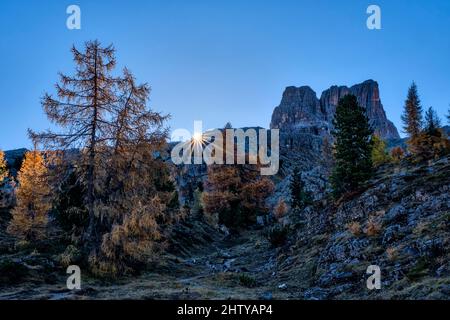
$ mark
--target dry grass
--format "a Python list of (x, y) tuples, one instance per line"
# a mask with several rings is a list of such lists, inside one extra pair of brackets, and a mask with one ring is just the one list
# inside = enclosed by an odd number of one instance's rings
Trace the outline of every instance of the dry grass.
[(397, 259), (399, 254), (398, 249), (394, 247), (389, 247), (388, 249), (387, 247), (386, 253), (388, 260), (393, 261)]
[(285, 216), (288, 211), (288, 208), (284, 200), (282, 199), (280, 199), (274, 209), (274, 215), (277, 220), (279, 220)]
[(429, 223), (427, 222), (419, 222), (414, 229), (413, 232), (416, 235), (422, 235), (424, 233), (429, 231)]
[(367, 236), (378, 236), (382, 228), (380, 223), (375, 221), (374, 219), (369, 219), (368, 223), (367, 224), (367, 228), (366, 232)]

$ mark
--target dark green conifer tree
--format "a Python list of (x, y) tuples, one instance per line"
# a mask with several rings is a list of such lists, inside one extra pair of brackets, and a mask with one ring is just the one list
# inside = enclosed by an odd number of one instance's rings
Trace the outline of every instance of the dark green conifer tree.
[(358, 105), (356, 96), (352, 95), (347, 95), (340, 99), (336, 111), (335, 117), (333, 122), (334, 128), (333, 135), (336, 141), (335, 146), (335, 156), (336, 160), (334, 169), (331, 178), (334, 196), (338, 197), (347, 192), (355, 191), (363, 185), (371, 177), (373, 165), (371, 156), (373, 145), (371, 138), (373, 131), (370, 126), (368, 117), (366, 116), (364, 108)]
[(405, 100), (404, 111), (401, 117), (404, 124), (403, 128), (405, 132), (409, 134), (410, 138), (413, 139), (419, 135), (421, 131), (422, 127), (422, 109), (420, 99), (418, 93), (416, 84), (413, 82), (409, 88), (406, 101)]
[(310, 196), (305, 190), (305, 186), (303, 181), (302, 181), (300, 169), (298, 167), (294, 167), (290, 183), (291, 203), (291, 207), (294, 209), (302, 209), (311, 202)]

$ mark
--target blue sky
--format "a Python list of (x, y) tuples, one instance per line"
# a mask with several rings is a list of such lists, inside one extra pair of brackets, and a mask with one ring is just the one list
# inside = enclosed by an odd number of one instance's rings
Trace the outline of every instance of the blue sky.
[[(269, 125), (273, 108), (279, 104), (285, 86), (310, 85), (318, 94), (333, 84), (350, 85), (369, 79), (377, 80), (380, 84), (381, 98), (389, 118), (401, 129), (400, 117), (407, 89), (412, 80), (416, 80), (424, 107), (433, 106), (443, 118), (450, 102), (450, 0), (424, 1), (413, 0), (377, 1), (352, 0), (342, 1), (247, 1), (243, 0), (125, 1), (36, 1), (25, 1), (2, 1), (0, 8), (0, 96), (0, 150), (31, 146), (26, 135), (27, 128), (38, 130), (49, 128), (49, 124), (41, 109), (40, 98), (45, 91), (53, 92), (58, 71), (72, 73), (73, 65), (70, 50), (72, 43), (79, 47), (85, 40), (98, 39), (104, 44), (113, 43), (116, 47), (119, 67), (128, 66), (140, 81), (149, 83), (152, 87), (151, 108), (172, 114), (171, 129), (184, 128), (193, 130), (193, 120), (203, 120), (205, 128), (222, 126), (229, 120), (234, 126)], [(366, 8), (371, 4), (380, 5), (382, 15), (382, 30), (367, 30), (366, 25)], [(67, 30), (66, 25), (66, 7), (75, 3), (81, 7), (82, 30)]]

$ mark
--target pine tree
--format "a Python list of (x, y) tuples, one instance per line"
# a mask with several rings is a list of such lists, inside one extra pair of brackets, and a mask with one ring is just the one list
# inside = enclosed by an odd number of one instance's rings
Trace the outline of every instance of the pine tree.
[(377, 134), (374, 134), (372, 138), (373, 143), (372, 158), (373, 165), (376, 167), (389, 162), (392, 159), (386, 149), (386, 144), (384, 140), (380, 138)]
[(372, 176), (372, 158), (371, 156), (373, 147), (371, 137), (373, 133), (363, 107), (359, 106), (357, 102), (357, 98), (353, 95), (347, 95), (339, 100), (333, 124), (334, 128), (333, 134), (336, 140), (335, 146), (336, 154), (336, 163), (331, 178), (334, 196), (337, 197), (345, 193), (357, 190)]
[(436, 111), (431, 107), (426, 111), (425, 116), (425, 125), (424, 130), (430, 134), (437, 132), (435, 131), (441, 128), (441, 121)]
[(421, 132), (422, 126), (422, 109), (420, 99), (418, 93), (416, 84), (413, 82), (408, 90), (408, 94), (405, 103), (404, 107), (404, 111), (401, 118), (404, 124), (404, 131), (409, 134), (410, 138), (414, 138)]
[(42, 155), (37, 151), (26, 152), (22, 166), (18, 174), (18, 181), (19, 185), (16, 191), (17, 202), (16, 206), (12, 211), (12, 219), (8, 227), (8, 232), (13, 235), (22, 240), (31, 241), (39, 240), (44, 238), (46, 233), (47, 215), (51, 208), (50, 189), (47, 179), (47, 170)]
[(301, 177), (301, 173), (299, 167), (294, 167), (289, 187), (290, 188), (291, 202), (291, 207), (294, 209), (302, 209), (311, 202), (309, 194), (305, 190), (304, 182)]
[(8, 176), (8, 172), (7, 165), (5, 158), (4, 152), (1, 149), (0, 151), (0, 184), (2, 183), (4, 179)]

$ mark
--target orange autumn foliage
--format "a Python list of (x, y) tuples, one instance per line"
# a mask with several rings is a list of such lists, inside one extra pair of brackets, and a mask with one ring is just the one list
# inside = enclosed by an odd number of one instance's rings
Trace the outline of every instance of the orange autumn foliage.
[(12, 211), (12, 219), (8, 227), (8, 232), (13, 235), (22, 240), (31, 241), (42, 239), (45, 237), (47, 221), (47, 215), (51, 207), (51, 202), (49, 197), (50, 189), (47, 179), (47, 170), (42, 155), (37, 151), (26, 152), (24, 160), (18, 175), (19, 186), (16, 191), (17, 201), (17, 205)]
[(0, 150), (0, 183), (4, 182), (3, 181), (8, 175), (7, 165), (5, 160), (4, 153), (4, 152)]

